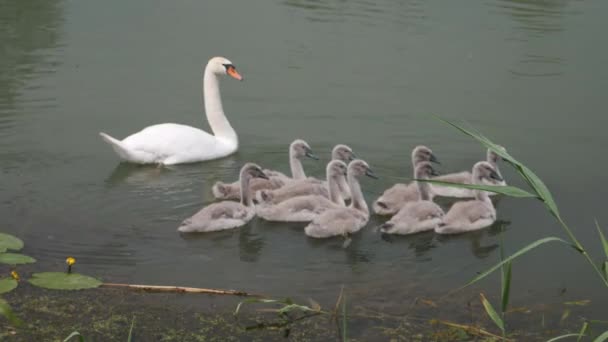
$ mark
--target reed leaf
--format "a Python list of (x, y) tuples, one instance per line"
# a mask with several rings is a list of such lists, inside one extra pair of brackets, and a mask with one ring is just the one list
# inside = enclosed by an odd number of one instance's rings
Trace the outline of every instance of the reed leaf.
[(8, 303), (4, 299), (0, 298), (0, 315), (6, 317), (8, 321), (12, 324), (17, 327), (21, 326), (24, 323), (13, 313), (12, 309)]
[(71, 340), (74, 337), (78, 337), (78, 341), (81, 342), (85, 342), (84, 336), (81, 335), (78, 331), (74, 331), (67, 337), (63, 340), (63, 342), (67, 342)]
[(512, 266), (511, 268), (512, 262), (508, 262), (503, 265), (502, 287), (501, 300), (502, 298), (501, 304), (501, 308), (503, 315), (507, 311), (510, 294), (511, 274)]
[(597, 220), (595, 220), (596, 227), (598, 231), (602, 244), (606, 259), (608, 259), (608, 242), (605, 237), (601, 229)]
[(489, 301), (488, 301), (483, 293), (480, 293), (480, 295), (481, 301), (489, 317), (490, 317), (503, 333), (503, 336), (505, 332), (504, 323), (501, 317), (497, 313)]
[(489, 269), (483, 272), (474, 278), (462, 287), (463, 288), (471, 285), (475, 283), (484, 278), (505, 264), (526, 253), (543, 244), (551, 242), (560, 242), (572, 247), (578, 251), (577, 247), (566, 241), (562, 239), (555, 237), (547, 237), (535, 241), (514, 253)]
[(417, 181), (426, 182), (443, 186), (458, 188), (463, 188), (475, 190), (482, 190), (501, 194), (506, 195), (511, 197), (524, 198), (538, 198), (537, 196), (522, 189), (512, 186), (503, 186), (481, 185), (467, 184), (448, 182), (430, 179), (414, 179)]
[(132, 342), (133, 331), (135, 323), (135, 318), (136, 320), (135, 314), (132, 319), (131, 325), (129, 330), (128, 339), (127, 337), (127, 342)]
[(586, 336), (586, 332), (589, 326), (588, 322), (584, 322), (582, 327), (579, 333), (577, 340), (577, 342), (580, 342), (583, 336)]
[(572, 337), (577, 337), (580, 335), (577, 333), (569, 333), (571, 334), (567, 334), (558, 336), (546, 341), (547, 342), (551, 342), (558, 341), (564, 339), (566, 339)]
[(342, 309), (342, 337), (344, 342), (348, 341), (347, 336), (347, 316), (346, 299), (346, 295), (343, 296)]
[(606, 331), (603, 333), (594, 340), (594, 342), (603, 342), (607, 340), (608, 340), (608, 331)]

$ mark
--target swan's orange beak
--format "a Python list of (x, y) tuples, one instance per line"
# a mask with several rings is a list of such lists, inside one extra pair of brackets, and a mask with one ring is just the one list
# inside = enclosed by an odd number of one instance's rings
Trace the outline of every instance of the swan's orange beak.
[(243, 79), (243, 77), (237, 72), (235, 67), (233, 66), (229, 66), (227, 69), (227, 74), (237, 80), (242, 81)]

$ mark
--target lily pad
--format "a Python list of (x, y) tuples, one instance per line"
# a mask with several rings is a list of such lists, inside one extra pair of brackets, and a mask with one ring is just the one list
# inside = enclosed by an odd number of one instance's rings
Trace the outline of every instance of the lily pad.
[(6, 293), (11, 291), (17, 287), (18, 283), (17, 281), (11, 278), (2, 278), (4, 279), (0, 279), (0, 294)]
[(15, 250), (19, 250), (23, 248), (23, 241), (16, 237), (12, 235), (3, 233), (0, 233), (0, 252), (4, 252), (8, 249)]
[(35, 273), (29, 281), (32, 284), (36, 286), (49, 289), (64, 290), (73, 290), (93, 288), (100, 286), (102, 282), (95, 278), (84, 275), (74, 273), (54, 272), (44, 272), (42, 273)]
[(12, 265), (23, 264), (33, 263), (37, 261), (33, 258), (26, 255), (14, 253), (3, 253), (1, 254), (0, 255), (0, 263), (8, 264)]

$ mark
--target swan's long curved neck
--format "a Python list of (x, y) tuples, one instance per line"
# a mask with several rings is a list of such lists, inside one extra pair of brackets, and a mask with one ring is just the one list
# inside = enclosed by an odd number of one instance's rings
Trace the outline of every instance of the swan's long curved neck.
[(205, 70), (203, 84), (205, 112), (211, 129), (216, 137), (226, 140), (238, 146), (238, 137), (235, 131), (224, 114), (219, 87), (219, 81), (216, 75), (207, 67)]
[(242, 173), (241, 173), (239, 178), (240, 184), (241, 204), (245, 205), (246, 206), (252, 206), (253, 203), (250, 189), (249, 185), (250, 181), (250, 176), (246, 174)]
[[(430, 185), (426, 182), (422, 182), (416, 181), (417, 185), (419, 194), (419, 200), (424, 201), (430, 200), (430, 194), (429, 196), (430, 190)], [(414, 178), (418, 179), (428, 179), (428, 177), (424, 175), (419, 175)]]
[(344, 181), (344, 175), (331, 175), (328, 171), (327, 178), (327, 183), (329, 191), (329, 196), (331, 201), (341, 206), (345, 206), (345, 202), (339, 184), (340, 180)]
[(293, 180), (294, 179), (305, 179), (306, 177), (302, 164), (299, 158), (294, 155), (294, 151), (290, 150), (290, 166)]
[(351, 207), (355, 209), (369, 214), (369, 210), (364, 198), (359, 182), (353, 174), (348, 174), (347, 179), (348, 177), (348, 184), (351, 190)]
[[(489, 196), (488, 192), (480, 190), (474, 190), (474, 195), (476, 200), (482, 201), (487, 203), (492, 204), (491, 200)], [(481, 178), (479, 174), (476, 170), (473, 170), (472, 178), (472, 183), (476, 185), (483, 185)]]

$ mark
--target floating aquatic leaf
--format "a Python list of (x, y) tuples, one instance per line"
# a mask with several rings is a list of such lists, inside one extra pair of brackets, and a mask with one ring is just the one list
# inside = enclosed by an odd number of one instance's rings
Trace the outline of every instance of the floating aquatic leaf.
[(23, 248), (23, 241), (16, 237), (12, 235), (3, 233), (0, 233), (0, 252), (4, 252), (9, 249), (12, 250), (19, 250)]
[(0, 314), (8, 319), (10, 323), (16, 326), (18, 326), (22, 325), (22, 321), (14, 314), (10, 306), (4, 299), (0, 298)]
[(35, 273), (29, 281), (32, 284), (36, 286), (50, 289), (65, 290), (72, 290), (92, 288), (96, 288), (102, 284), (100, 280), (87, 276), (75, 273), (51, 272), (44, 272), (42, 273)]
[(490, 302), (487, 300), (483, 293), (480, 293), (480, 297), (483, 305), (490, 318), (491, 318), (500, 330), (504, 333), (504, 322), (494, 309)]
[(33, 263), (37, 260), (33, 258), (26, 255), (15, 253), (1, 253), (0, 256), (0, 263), (8, 264), (12, 265), (23, 264)]
[(0, 294), (9, 292), (16, 288), (18, 286), (18, 282), (14, 279), (10, 278), (3, 278), (1, 279), (0, 280)]

